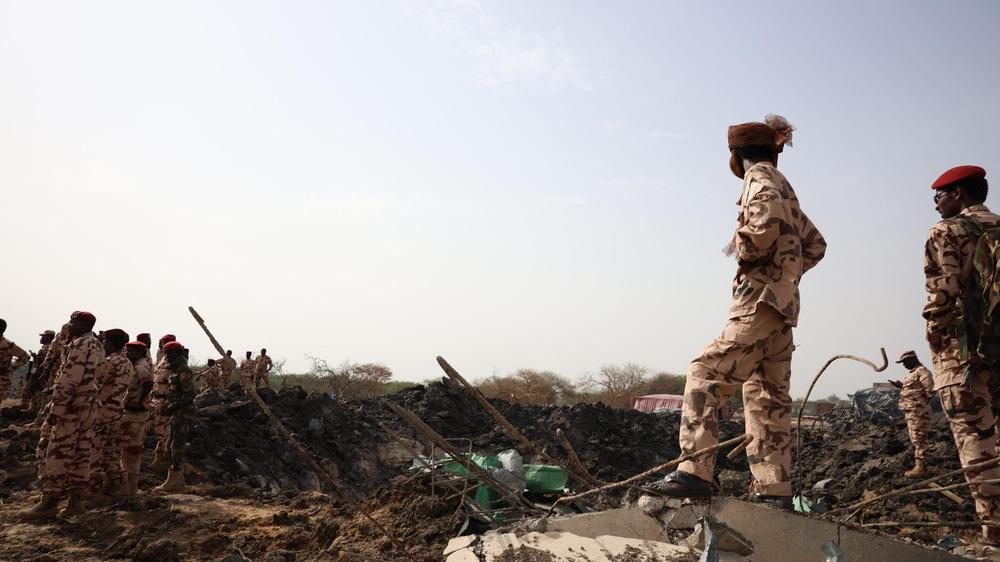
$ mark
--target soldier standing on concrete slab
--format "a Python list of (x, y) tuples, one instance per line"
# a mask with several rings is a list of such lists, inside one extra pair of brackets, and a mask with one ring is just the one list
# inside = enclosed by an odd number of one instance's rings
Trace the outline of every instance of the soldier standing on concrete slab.
[(121, 464), (124, 475), (119, 495), (134, 496), (137, 491), (144, 437), (149, 413), (147, 406), (147, 398), (153, 387), (153, 379), (148, 347), (144, 342), (137, 340), (126, 345), (126, 353), (133, 366), (133, 375), (127, 388), (124, 400), (124, 411), (118, 445), (121, 452)]
[(170, 372), (167, 406), (163, 410), (164, 414), (169, 416), (169, 432), (165, 449), (169, 467), (168, 477), (164, 482), (153, 491), (168, 493), (182, 491), (186, 485), (183, 470), (184, 455), (191, 422), (190, 418), (195, 394), (192, 372), (188, 366), (186, 349), (178, 342), (174, 341), (165, 346), (165, 356)]
[(260, 355), (256, 359), (254, 368), (255, 370), (254, 383), (255, 387), (259, 387), (261, 382), (268, 388), (270, 388), (269, 379), (269, 372), (273, 365), (271, 358), (266, 354), (266, 349), (262, 348), (260, 351)]
[[(923, 309), (927, 338), (933, 357), (937, 380), (935, 388), (940, 396), (942, 407), (949, 420), (962, 466), (966, 467), (991, 460), (997, 456), (997, 416), (994, 409), (1000, 402), (1000, 391), (993, 380), (993, 373), (970, 352), (963, 304), (968, 296), (963, 289), (963, 281), (978, 239), (975, 229), (990, 228), (1000, 224), (1000, 218), (984, 205), (988, 190), (985, 170), (977, 166), (958, 166), (947, 171), (933, 183), (935, 207), (943, 219), (929, 230), (925, 250), (924, 267), (928, 297)], [(1000, 486), (990, 484), (970, 487), (979, 517), (983, 522), (1000, 523)], [(982, 526), (983, 543), (1000, 547), (1000, 527)], [(967, 480), (1000, 479), (1000, 466), (980, 471), (966, 473)]]
[[(11, 385), (11, 378), (12, 374), (29, 361), (30, 357), (27, 352), (3, 336), (7, 326), (6, 320), (0, 319), (0, 403), (6, 398)], [(13, 364), (11, 363), (12, 359), (15, 360)]]
[[(747, 123), (729, 127), (730, 168), (743, 182), (736, 233), (725, 252), (737, 258), (738, 268), (733, 285), (733, 300), (723, 333), (691, 363), (687, 375), (680, 431), (681, 453), (687, 454), (719, 443), (718, 409), (742, 386), (747, 433), (753, 437), (746, 450), (754, 482), (753, 486), (757, 499), (787, 509), (791, 508), (790, 400), (789, 389), (791, 356), (794, 349), (792, 331), (799, 317), (799, 279), (823, 258), (827, 244), (800, 206), (789, 181), (776, 168), (778, 155), (791, 140), (792, 126), (781, 117), (768, 115), (765, 123)], [(716, 455), (704, 455), (680, 464), (678, 470), (651, 487), (660, 493), (672, 497), (711, 497)]]
[(130, 382), (134, 377), (134, 369), (124, 350), (129, 338), (128, 334), (121, 329), (112, 329), (105, 332), (104, 349), (106, 357), (98, 371), (97, 380), (99, 401), (95, 411), (94, 442), (91, 459), (90, 498), (97, 500), (106, 494), (117, 495), (122, 487), (121, 451), (120, 442), (121, 423), (124, 413), (124, 399)]
[(915, 456), (915, 467), (904, 474), (909, 478), (919, 478), (927, 476), (926, 452), (928, 448), (928, 433), (932, 412), (930, 403), (934, 395), (932, 375), (928, 369), (921, 364), (914, 350), (903, 353), (897, 363), (901, 363), (909, 371), (903, 381), (889, 381), (900, 389), (898, 406), (904, 414)]
[(96, 320), (92, 313), (79, 311), (71, 315), (69, 333), (72, 340), (67, 346), (61, 366), (52, 383), (52, 396), (37, 450), (38, 474), (43, 495), (35, 506), (20, 513), (23, 519), (35, 519), (50, 516), (56, 513), (60, 499), (68, 495), (67, 505), (59, 514), (65, 517), (85, 510), (82, 494), (88, 484), (90, 476), (90, 458), (93, 440), (94, 409), (98, 398), (96, 376), (104, 357), (104, 350), (92, 330)]

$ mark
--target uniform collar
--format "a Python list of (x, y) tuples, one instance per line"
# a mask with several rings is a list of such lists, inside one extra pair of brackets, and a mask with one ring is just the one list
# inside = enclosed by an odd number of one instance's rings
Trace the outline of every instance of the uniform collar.
[(978, 204), (967, 207), (961, 211), (961, 214), (968, 215), (973, 213), (982, 212), (986, 212), (986, 213), (990, 212), (988, 207), (984, 204)]

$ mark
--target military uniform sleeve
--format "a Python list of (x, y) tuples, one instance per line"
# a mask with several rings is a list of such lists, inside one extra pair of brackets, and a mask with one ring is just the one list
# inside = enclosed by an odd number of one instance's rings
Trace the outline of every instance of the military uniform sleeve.
[(824, 238), (820, 232), (808, 217), (803, 213), (802, 229), (800, 233), (803, 264), (803, 273), (807, 272), (817, 265), (822, 260), (825, 255), (827, 244)]
[(78, 387), (84, 378), (88, 360), (87, 351), (81, 346), (68, 347), (62, 367), (56, 381), (52, 388), (51, 407), (52, 414), (56, 416), (65, 416), (73, 413), (73, 401)]
[(921, 374), (921, 381), (925, 397), (928, 402), (933, 399), (934, 393), (935, 395), (933, 379), (930, 373), (930, 371), (925, 368)]
[[(768, 256), (780, 233), (780, 227), (784, 219), (784, 208), (781, 196), (775, 189), (768, 189), (765, 184), (762, 189), (752, 185), (750, 191), (753, 195), (746, 205), (745, 210), (745, 224), (738, 228), (736, 233), (739, 240), (739, 252), (737, 257), (740, 262), (752, 262)], [(758, 182), (755, 178), (752, 182)]]
[(956, 237), (951, 235), (945, 223), (939, 223), (929, 231), (925, 249), (924, 269), (925, 275), (925, 285), (928, 296), (923, 311), (928, 334), (943, 334), (957, 322), (957, 313), (955, 304), (960, 295), (961, 266), (959, 260), (960, 255)]

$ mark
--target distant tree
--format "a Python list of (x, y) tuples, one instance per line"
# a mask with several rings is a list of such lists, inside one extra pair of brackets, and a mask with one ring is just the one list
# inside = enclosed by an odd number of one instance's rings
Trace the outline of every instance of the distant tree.
[[(273, 374), (279, 377), (281, 382), (280, 388), (282, 389), (286, 388), (286, 380), (289, 374), (285, 372), (286, 359), (281, 359), (273, 362), (272, 366), (272, 370)], [(273, 376), (269, 374), (268, 377)]]
[(645, 383), (642, 390), (642, 394), (664, 394), (683, 395), (686, 382), (686, 376), (663, 372), (652, 375)]
[(550, 371), (539, 371), (531, 369), (521, 369), (510, 375), (502, 376), (495, 375), (477, 383), (480, 390), (485, 396), (492, 398), (498, 398), (517, 403), (538, 405), (557, 404), (565, 403), (567, 399), (573, 396), (575, 392), (574, 386), (568, 379)]
[(388, 367), (378, 364), (370, 363), (358, 364), (347, 361), (335, 367), (330, 367), (325, 360), (314, 357), (309, 357), (313, 364), (310, 373), (324, 381), (331, 392), (335, 393), (338, 400), (351, 400), (371, 398), (380, 394), (380, 389), (391, 380), (392, 372)]
[(610, 407), (630, 408), (629, 400), (633, 396), (640, 395), (644, 387), (649, 372), (648, 368), (632, 363), (626, 363), (620, 366), (610, 365), (603, 366), (598, 373), (593, 375), (588, 375), (581, 380), (583, 386), (594, 389)]

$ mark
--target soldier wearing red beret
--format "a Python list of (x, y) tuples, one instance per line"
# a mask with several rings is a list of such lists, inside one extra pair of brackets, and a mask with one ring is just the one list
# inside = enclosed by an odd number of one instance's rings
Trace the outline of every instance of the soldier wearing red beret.
[[(943, 219), (929, 230), (925, 251), (924, 267), (928, 297), (923, 309), (927, 336), (937, 374), (935, 387), (949, 421), (963, 467), (991, 460), (997, 455), (996, 417), (991, 406), (1000, 398), (1000, 393), (991, 382), (992, 374), (970, 351), (977, 347), (967, 339), (974, 333), (967, 329), (964, 304), (969, 296), (962, 271), (970, 264), (981, 231), (1000, 225), (1000, 216), (992, 213), (984, 204), (988, 191), (986, 172), (982, 167), (965, 165), (953, 168), (943, 173), (933, 184), (935, 207)], [(1000, 485), (970, 486), (980, 520), (994, 524), (1000, 523)], [(1000, 527), (983, 526), (983, 543), (1000, 546)], [(968, 480), (1000, 478), (1000, 466), (977, 472), (966, 473)]]

